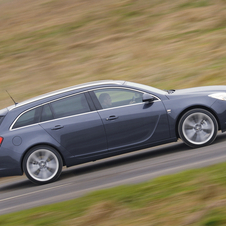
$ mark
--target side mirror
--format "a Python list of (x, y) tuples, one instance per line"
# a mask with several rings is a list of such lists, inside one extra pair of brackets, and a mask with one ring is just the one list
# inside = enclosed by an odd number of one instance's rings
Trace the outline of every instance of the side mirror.
[(150, 103), (154, 101), (155, 99), (156, 101), (156, 98), (150, 94), (144, 93), (142, 99), (143, 102), (147, 102)]

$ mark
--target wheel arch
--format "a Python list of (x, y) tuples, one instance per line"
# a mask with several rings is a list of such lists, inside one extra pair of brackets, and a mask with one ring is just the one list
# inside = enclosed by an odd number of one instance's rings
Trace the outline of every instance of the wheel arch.
[(208, 107), (201, 105), (193, 105), (195, 106), (191, 106), (185, 109), (178, 115), (175, 126), (175, 131), (177, 138), (180, 138), (179, 134), (178, 129), (179, 122), (181, 118), (186, 112), (190, 110), (200, 108), (198, 109), (203, 109), (208, 111), (216, 118), (218, 126), (218, 130), (221, 130), (221, 128), (220, 124), (219, 119), (215, 111), (212, 109)]
[(63, 162), (63, 166), (64, 166), (66, 165), (64, 157), (57, 147), (51, 144), (43, 142), (44, 143), (35, 144), (27, 148), (23, 154), (21, 160), (21, 168), (23, 173), (24, 173), (23, 166), (23, 164), (24, 158), (28, 151), (33, 148), (37, 146), (43, 146), (41, 145), (46, 146), (48, 146), (55, 149), (59, 154), (61, 157)]

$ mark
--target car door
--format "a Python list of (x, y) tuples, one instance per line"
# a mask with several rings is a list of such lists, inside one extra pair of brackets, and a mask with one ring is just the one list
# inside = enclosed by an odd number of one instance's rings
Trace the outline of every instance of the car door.
[(84, 158), (103, 152), (107, 151), (107, 144), (106, 137), (103, 125), (99, 115), (95, 110), (91, 111), (90, 107), (83, 92), (78, 94), (59, 99), (43, 106), (43, 108), (40, 125), (56, 140), (68, 151), (71, 153), (71, 158)]
[(99, 108), (98, 112), (101, 118), (104, 125), (107, 137), (108, 147), (109, 151), (113, 151), (117, 149), (135, 146), (141, 146), (145, 144), (154, 143), (166, 139), (170, 137), (169, 128), (166, 111), (164, 106), (160, 99), (156, 97), (156, 101), (149, 103), (145, 103), (142, 101), (143, 93), (139, 91), (133, 89), (121, 88), (115, 88), (111, 88), (97, 89), (92, 91), (90, 94), (93, 98), (94, 102), (99, 103)]

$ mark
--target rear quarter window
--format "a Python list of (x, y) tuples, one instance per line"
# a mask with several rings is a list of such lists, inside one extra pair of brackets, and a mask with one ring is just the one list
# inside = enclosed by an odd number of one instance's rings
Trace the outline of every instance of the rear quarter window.
[(41, 110), (41, 107), (39, 107), (28, 111), (24, 113), (19, 117), (15, 123), (12, 128), (13, 129), (26, 126), (37, 123), (39, 122)]

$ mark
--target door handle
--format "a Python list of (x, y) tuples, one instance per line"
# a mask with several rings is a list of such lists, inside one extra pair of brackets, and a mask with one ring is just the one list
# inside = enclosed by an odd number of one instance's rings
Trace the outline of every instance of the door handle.
[(65, 127), (61, 125), (57, 125), (54, 127), (50, 129), (53, 130), (57, 130), (62, 128)]
[(110, 117), (106, 118), (106, 121), (113, 120), (117, 119), (118, 117), (119, 116), (111, 115), (113, 116), (108, 116)]

